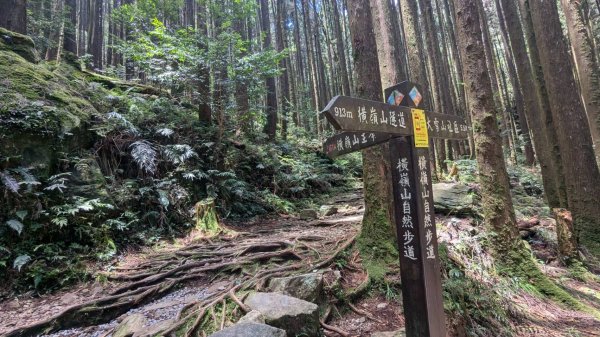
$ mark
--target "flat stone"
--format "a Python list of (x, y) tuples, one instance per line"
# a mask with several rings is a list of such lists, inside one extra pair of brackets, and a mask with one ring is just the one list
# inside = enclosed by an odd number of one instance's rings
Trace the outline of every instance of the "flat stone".
[(434, 202), (434, 206), (436, 213), (451, 215), (460, 215), (464, 216), (469, 215), (478, 215), (475, 195), (475, 191), (467, 185), (459, 183), (436, 183), (432, 185)]
[(302, 219), (317, 219), (319, 216), (317, 211), (313, 209), (305, 209), (300, 211), (299, 216)]
[(285, 330), (289, 336), (304, 336), (306, 337), (319, 336), (319, 329), (318, 306), (313, 303), (279, 293), (259, 293), (250, 294), (244, 303), (252, 309), (260, 312), (264, 315), (266, 324)]
[(141, 314), (134, 314), (127, 317), (115, 328), (115, 332), (111, 335), (114, 337), (132, 337), (136, 333), (143, 330), (145, 325), (147, 324), (147, 320), (145, 316)]
[(264, 315), (260, 312), (256, 310), (249, 311), (246, 315), (239, 319), (238, 323), (258, 323), (263, 324), (265, 323), (265, 319)]
[(376, 332), (371, 335), (371, 337), (406, 337), (405, 329), (404, 328), (396, 331), (380, 332)]
[(133, 337), (153, 337), (160, 333), (160, 332), (165, 330), (169, 328), (176, 321), (173, 319), (168, 319), (170, 320), (166, 320), (156, 323), (156, 324), (144, 327), (142, 330), (138, 331), (133, 334)]
[(377, 305), (377, 309), (383, 309), (387, 307), (388, 305), (387, 303), (383, 302), (381, 303), (380, 303)]
[(306, 274), (272, 279), (269, 284), (269, 291), (278, 292), (313, 303), (321, 303), (323, 299), (323, 273), (310, 273)]
[(217, 332), (210, 335), (209, 337), (285, 337), (287, 336), (285, 331), (265, 324), (251, 323), (239, 323), (230, 327)]

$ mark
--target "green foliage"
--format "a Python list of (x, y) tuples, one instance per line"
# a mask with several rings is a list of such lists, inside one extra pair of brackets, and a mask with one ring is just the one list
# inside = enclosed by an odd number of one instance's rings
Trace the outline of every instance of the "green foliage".
[(448, 258), (447, 247), (444, 245), (440, 245), (440, 257), (442, 261), (443, 269), (443, 286), (444, 308), (447, 313), (451, 313), (453, 320), (457, 320), (459, 325), (464, 325), (468, 336), (512, 336), (508, 314), (503, 305), (503, 301), (499, 293), (480, 281), (467, 276), (461, 268)]

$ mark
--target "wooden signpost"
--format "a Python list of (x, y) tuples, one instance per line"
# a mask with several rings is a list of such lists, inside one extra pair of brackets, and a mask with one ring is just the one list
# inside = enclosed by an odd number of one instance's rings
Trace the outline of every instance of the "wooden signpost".
[(336, 129), (346, 131), (327, 140), (324, 144), (324, 152), (332, 158), (344, 154), (356, 151), (385, 142), (389, 142), (394, 202), (394, 214), (400, 258), (406, 332), (408, 337), (446, 337), (441, 283), (440, 268), (433, 202), (431, 173), (429, 159), (429, 138), (457, 139), (467, 139), (469, 130), (465, 121), (461, 117), (428, 112), (422, 109), (426, 104), (419, 85), (408, 81), (385, 90), (386, 103), (365, 100), (342, 96), (338, 96), (332, 99), (322, 113)]

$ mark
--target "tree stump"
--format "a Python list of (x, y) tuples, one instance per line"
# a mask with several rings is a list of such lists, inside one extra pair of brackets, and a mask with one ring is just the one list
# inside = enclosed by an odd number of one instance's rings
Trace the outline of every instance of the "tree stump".
[(578, 246), (576, 237), (574, 234), (573, 219), (570, 211), (562, 208), (554, 208), (553, 211), (556, 221), (556, 230), (558, 242), (558, 254), (560, 259), (567, 264), (571, 263), (573, 260), (578, 258)]
[(212, 236), (217, 234), (221, 231), (221, 227), (219, 223), (215, 208), (214, 199), (208, 198), (199, 202), (195, 205), (196, 229), (200, 230), (204, 235)]

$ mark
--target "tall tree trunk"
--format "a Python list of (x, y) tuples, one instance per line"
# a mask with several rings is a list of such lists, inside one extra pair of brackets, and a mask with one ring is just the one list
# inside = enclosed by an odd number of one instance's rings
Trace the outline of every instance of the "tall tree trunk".
[(46, 51), (45, 59), (49, 61), (54, 60), (58, 60), (59, 54), (61, 36), (63, 35), (64, 27), (63, 8), (64, 4), (64, 0), (54, 0), (51, 12), (51, 17), (53, 22), (59, 22), (59, 24), (52, 27), (49, 33), (48, 41), (49, 45)]
[(483, 44), (478, 7), (472, 0), (455, 0), (456, 21), (459, 44), (463, 63), (465, 86), (466, 93), (469, 99), (469, 107), (473, 122), (476, 152), (479, 169), (479, 180), (482, 191), (482, 204), (486, 226), (493, 234), (493, 244), (495, 256), (501, 260), (511, 252), (520, 241), (518, 234), (513, 206), (510, 191), (510, 187), (502, 150), (493, 99), (493, 93)]
[(567, 199), (565, 178), (559, 146), (559, 142), (555, 125), (551, 111), (549, 98), (539, 54), (536, 37), (534, 32), (529, 3), (529, 0), (519, 0), (518, 2), (522, 20), (521, 20), (523, 31), (527, 44), (532, 67), (534, 84), (535, 84), (540, 106), (541, 118), (543, 125), (542, 129), (545, 131), (547, 146), (550, 151), (550, 161), (554, 167), (552, 171), (556, 174), (551, 177), (556, 182), (556, 194), (561, 208), (568, 208)]
[(104, 0), (94, 0), (96, 1), (91, 1), (90, 8), (88, 36), (88, 42), (89, 50), (92, 55), (93, 64), (96, 69), (102, 70), (103, 68), (104, 57), (103, 52), (104, 30), (104, 14), (103, 10)]
[[(266, 123), (264, 128), (264, 132), (270, 140), (274, 140), (276, 136), (277, 126), (277, 106), (276, 87), (275, 78), (269, 76), (266, 80), (267, 99), (266, 106)], [(263, 47), (265, 51), (271, 48), (271, 29), (268, 0), (260, 0), (262, 33), (264, 34), (264, 38)]]
[[(495, 0), (496, 7), (498, 15), (500, 28), (505, 46), (505, 58), (510, 77), (515, 99), (515, 106), (518, 116), (521, 133), (523, 141), (525, 160), (526, 165), (531, 166), (535, 164), (535, 160), (533, 148), (531, 142), (529, 126), (530, 121), (526, 116), (525, 96), (528, 95), (534, 97), (522, 87), (519, 77), (511, 46), (508, 30), (509, 29), (506, 25), (506, 21), (501, 11), (501, 7), (498, 0)], [(518, 29), (518, 26), (511, 29)], [(512, 5), (516, 8), (516, 4)]]
[[(288, 81), (288, 68), (290, 65), (290, 61), (289, 56), (280, 60), (279, 67), (284, 71), (278, 79), (281, 97), (279, 101), (281, 110), (280, 114), (281, 118), (281, 134), (283, 140), (287, 139), (288, 129), (288, 125), (290, 106), (289, 79)], [(278, 1), (276, 11), (276, 45), (277, 51), (282, 52), (286, 47), (286, 37), (285, 22), (287, 18), (287, 10), (285, 1)]]
[(346, 53), (344, 49), (344, 37), (341, 27), (341, 25), (338, 4), (338, 0), (331, 0), (333, 8), (334, 17), (333, 18), (334, 24), (334, 28), (336, 39), (336, 45), (338, 58), (338, 62), (340, 73), (342, 88), (342, 95), (351, 95), (349, 78), (348, 73), (346, 57)]
[[(386, 270), (386, 264), (393, 255), (397, 262), (397, 251), (391, 219), (391, 213), (388, 209), (389, 184), (386, 175), (386, 155), (384, 146), (377, 146), (362, 151), (363, 161), (363, 171), (365, 202), (365, 210), (359, 242), (363, 258), (370, 261), (366, 264), (370, 275), (376, 279), (381, 279), (385, 274), (381, 272)], [(383, 97), (376, 42), (372, 24), (371, 12), (368, 0), (348, 0), (348, 13), (353, 51), (354, 68), (356, 73), (356, 93), (358, 97), (377, 101), (381, 101)]]
[(23, 34), (27, 34), (27, 0), (2, 0), (0, 3), (0, 27), (2, 27), (15, 32)]
[(403, 74), (401, 64), (402, 59), (400, 56), (399, 41), (393, 29), (392, 12), (391, 4), (389, 0), (371, 0), (370, 2), (374, 31), (377, 43), (377, 49), (381, 78), (384, 88), (397, 84), (407, 79), (407, 74)]
[(65, 4), (68, 8), (68, 19), (69, 25), (65, 28), (64, 33), (64, 50), (73, 54), (77, 55), (77, 33), (76, 35), (78, 21), (77, 14), (77, 0), (66, 0)]
[(596, 57), (592, 45), (594, 37), (590, 35), (584, 24), (581, 1), (569, 0), (561, 0), (567, 23), (568, 31), (580, 85), (582, 99), (586, 110), (591, 132), (597, 162), (600, 166), (600, 62)]
[(544, 189), (547, 201), (551, 208), (560, 207), (560, 199), (558, 193), (558, 183), (556, 167), (552, 157), (551, 149), (548, 143), (546, 125), (543, 120), (540, 94), (540, 90), (536, 85), (533, 79), (533, 72), (530, 62), (525, 41), (523, 28), (519, 19), (519, 15), (517, 5), (513, 0), (496, 0), (497, 7), (501, 22), (504, 21), (503, 27), (506, 29), (510, 48), (514, 59), (517, 72), (517, 76), (522, 92), (527, 94), (523, 95), (525, 113), (531, 126), (530, 130), (534, 140), (535, 150), (541, 170)]
[(556, 1), (531, 1), (529, 5), (539, 53), (553, 118), (555, 124), (566, 183), (567, 205), (573, 215), (575, 228), (579, 243), (586, 247), (594, 256), (600, 256), (600, 207), (598, 207), (598, 196), (600, 196), (600, 174), (593, 149), (589, 125), (581, 98), (579, 94), (568, 52), (568, 47), (562, 31)]

